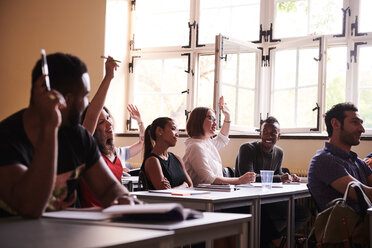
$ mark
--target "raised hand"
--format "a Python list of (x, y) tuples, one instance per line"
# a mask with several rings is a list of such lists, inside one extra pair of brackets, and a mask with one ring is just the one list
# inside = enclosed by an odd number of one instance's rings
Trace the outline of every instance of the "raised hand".
[(105, 77), (109, 79), (113, 79), (114, 77), (114, 71), (116, 71), (119, 66), (113, 59), (111, 56), (108, 56), (108, 57), (105, 63)]
[(230, 112), (229, 108), (228, 108), (226, 103), (224, 102), (224, 98), (222, 95), (219, 100), (219, 105), (222, 112), (225, 117), (226, 120), (227, 118), (229, 122), (230, 119)]
[(141, 117), (141, 115), (138, 109), (135, 105), (131, 104), (129, 104), (127, 108), (132, 119), (136, 120), (138, 123), (142, 122)]
[(60, 110), (66, 107), (66, 103), (64, 98), (59, 92), (55, 90), (47, 91), (44, 83), (45, 79), (45, 75), (41, 75), (37, 80), (33, 89), (32, 96), (33, 104), (38, 113), (41, 125), (47, 126), (55, 128), (59, 127), (62, 121)]

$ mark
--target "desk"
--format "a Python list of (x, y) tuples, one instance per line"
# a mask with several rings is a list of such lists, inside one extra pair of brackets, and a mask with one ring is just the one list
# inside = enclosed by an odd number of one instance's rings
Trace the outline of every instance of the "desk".
[(123, 185), (127, 187), (128, 191), (134, 192), (133, 191), (138, 188), (138, 184), (139, 178), (138, 176), (131, 176), (129, 177), (122, 177), (122, 181), (121, 179)]
[(119, 227), (99, 225), (91, 225), (63, 220), (49, 219), (34, 219), (30, 220), (17, 217), (13, 218), (8, 218), (0, 221), (0, 233), (1, 247), (6, 248), (32, 247), (45, 248), (56, 247), (54, 248), (65, 247), (119, 247), (132, 248), (149, 247), (168, 248), (173, 247), (173, 236), (174, 232), (170, 231), (151, 230), (125, 227)]
[(283, 188), (273, 188), (267, 192), (262, 192), (261, 188), (242, 188), (239, 190), (231, 192), (210, 192), (210, 194), (185, 196), (176, 196), (168, 194), (153, 193), (147, 192), (135, 192), (135, 193), (139, 199), (149, 203), (164, 202), (174, 202), (181, 203), (184, 207), (196, 209), (204, 211), (212, 212), (223, 209), (247, 206), (251, 206), (252, 220), (250, 224), (251, 229), (250, 234), (250, 247), (259, 247), (260, 237), (260, 208), (261, 204), (278, 202), (283, 201), (288, 201), (288, 247), (294, 247), (295, 244), (294, 239), (294, 212), (291, 210), (294, 209), (294, 200), (299, 198), (310, 197), (306, 184), (296, 184), (292, 185), (283, 185)]
[(369, 217), (369, 231), (370, 243), (370, 247), (372, 247), (372, 208), (370, 208), (367, 210)]

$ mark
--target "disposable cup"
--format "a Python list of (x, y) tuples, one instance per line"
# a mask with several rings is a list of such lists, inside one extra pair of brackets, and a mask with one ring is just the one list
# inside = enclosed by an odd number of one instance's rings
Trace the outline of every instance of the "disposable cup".
[(260, 170), (261, 179), (262, 185), (262, 189), (263, 191), (267, 191), (271, 189), (272, 188), (272, 184), (274, 171), (270, 170)]

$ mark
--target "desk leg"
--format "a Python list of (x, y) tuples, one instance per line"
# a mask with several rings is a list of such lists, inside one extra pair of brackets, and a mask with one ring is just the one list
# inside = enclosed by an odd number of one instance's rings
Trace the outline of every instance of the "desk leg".
[(293, 197), (294, 196), (291, 196), (288, 202), (287, 224), (287, 247), (294, 248), (295, 246), (295, 201)]
[(370, 236), (369, 234), (370, 238), (370, 247), (372, 248), (372, 213), (369, 213), (369, 230)]
[(236, 248), (247, 248), (248, 242), (248, 223), (242, 223), (241, 229), (242, 231), (241, 233), (235, 236)]
[(260, 199), (255, 199), (252, 204), (251, 209), (252, 218), (250, 232), (250, 247), (252, 248), (256, 247), (260, 247), (260, 222), (261, 216)]

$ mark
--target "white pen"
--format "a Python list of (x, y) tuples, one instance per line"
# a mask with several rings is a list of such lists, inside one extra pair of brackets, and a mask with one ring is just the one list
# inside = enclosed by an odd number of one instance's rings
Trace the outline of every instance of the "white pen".
[[(103, 56), (99, 56), (104, 59), (108, 59), (108, 57), (101, 55)], [(121, 63), (121, 61), (113, 59), (114, 62)]]

